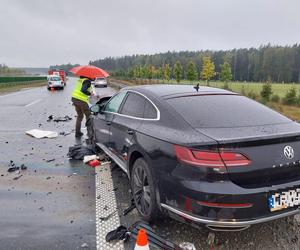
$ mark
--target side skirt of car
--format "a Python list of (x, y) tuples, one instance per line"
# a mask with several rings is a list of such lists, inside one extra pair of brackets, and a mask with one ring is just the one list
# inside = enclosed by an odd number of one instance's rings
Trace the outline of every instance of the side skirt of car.
[(114, 160), (114, 161), (127, 175), (128, 177), (129, 175), (126, 165), (115, 155), (103, 144), (101, 143), (96, 143), (96, 145), (102, 149), (110, 158)]

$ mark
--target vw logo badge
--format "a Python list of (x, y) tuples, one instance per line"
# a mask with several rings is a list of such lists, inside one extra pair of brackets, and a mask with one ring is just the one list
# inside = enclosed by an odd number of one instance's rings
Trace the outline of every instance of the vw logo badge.
[(285, 146), (284, 149), (284, 154), (286, 158), (290, 159), (294, 158), (294, 151), (292, 147), (290, 146)]

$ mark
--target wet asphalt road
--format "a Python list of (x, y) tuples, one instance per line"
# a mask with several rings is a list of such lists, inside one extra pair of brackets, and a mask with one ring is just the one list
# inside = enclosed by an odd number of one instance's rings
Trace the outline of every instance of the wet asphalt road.
[[(48, 92), (45, 87), (31, 89), (0, 96), (0, 211), (0, 249), (80, 249), (84, 246), (88, 249), (96, 249), (95, 204), (95, 182), (94, 169), (90, 168), (78, 161), (72, 162), (67, 159), (68, 147), (81, 142), (75, 141), (73, 129), (75, 121), (75, 112), (70, 100), (70, 96), (75, 80), (70, 78), (64, 91)], [(24, 134), (29, 129), (39, 129), (71, 133), (66, 136), (60, 135), (54, 139), (36, 139)], [(27, 170), (22, 170), (18, 173), (7, 173), (10, 159), (18, 166), (22, 164), (27, 165)], [(50, 114), (56, 117), (68, 115), (74, 119), (70, 121), (58, 123), (46, 121)], [(105, 91), (111, 91), (110, 87)], [(15, 176), (20, 178), (14, 180)]]
[[(75, 112), (70, 101), (70, 94), (75, 79), (70, 79), (65, 91), (48, 92), (45, 87), (32, 89), (7, 95), (0, 96), (0, 231), (0, 249), (84, 249), (96, 249), (95, 202), (95, 174), (94, 170), (77, 161), (69, 161), (67, 157), (68, 147), (76, 143), (73, 132)], [(152, 226), (158, 234), (176, 243), (186, 241), (194, 243), (197, 249), (300, 249), (299, 235), (300, 231), (300, 216), (289, 218), (254, 226), (242, 232), (220, 232), (210, 233), (206, 228), (196, 229), (167, 218), (162, 219)], [(121, 224), (129, 226), (140, 219), (135, 209), (126, 216), (122, 216), (122, 211), (130, 205), (129, 183), (124, 173), (117, 168), (113, 168), (112, 174), (118, 208)], [(71, 134), (53, 139), (36, 139), (25, 135), (25, 130), (36, 128), (61, 132), (72, 132)], [(47, 118), (51, 114), (55, 116), (63, 116), (68, 115), (74, 119), (69, 122), (61, 123), (47, 122)], [(8, 173), (7, 171), (10, 160), (14, 161), (18, 167), (23, 163), (29, 168), (18, 173)], [(100, 94), (111, 93), (111, 88), (97, 90)], [(132, 249), (132, 243), (125, 245), (126, 249)], [(17, 181), (13, 178), (21, 176)]]

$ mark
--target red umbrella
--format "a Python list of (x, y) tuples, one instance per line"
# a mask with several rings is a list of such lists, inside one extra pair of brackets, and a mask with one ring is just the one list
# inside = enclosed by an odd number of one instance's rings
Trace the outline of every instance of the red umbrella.
[(91, 65), (88, 65), (84, 66), (78, 66), (71, 69), (69, 71), (74, 74), (78, 76), (82, 76), (90, 78), (103, 77), (108, 77), (109, 75), (107, 72), (100, 68)]

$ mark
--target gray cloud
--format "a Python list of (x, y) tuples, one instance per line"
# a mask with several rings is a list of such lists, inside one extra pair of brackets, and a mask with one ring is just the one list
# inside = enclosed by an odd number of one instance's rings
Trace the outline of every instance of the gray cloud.
[(11, 66), (46, 66), (71, 62), (85, 64), (90, 60), (111, 56), (120, 56), (128, 54), (164, 52), (170, 50), (230, 49), (237, 47), (255, 47), (269, 42), (282, 45), (298, 43), (300, 39), (300, 34), (298, 30), (300, 26), (300, 20), (297, 13), (300, 8), (300, 2), (296, 0), (212, 0), (208, 1), (194, 0), (112, 0), (108, 1), (96, 0), (54, 0), (50, 1), (36, 0), (1, 0), (0, 29), (0, 63), (5, 63)]

